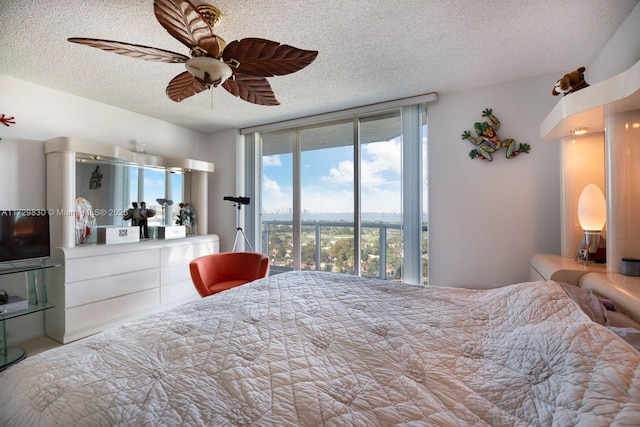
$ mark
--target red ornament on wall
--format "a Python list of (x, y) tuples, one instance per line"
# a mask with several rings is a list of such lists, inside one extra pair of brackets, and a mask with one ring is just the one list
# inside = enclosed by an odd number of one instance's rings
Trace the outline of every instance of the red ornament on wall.
[(12, 117), (6, 117), (4, 113), (0, 116), (0, 122), (1, 122), (6, 126), (10, 126), (11, 124), (15, 124), (15, 117), (11, 116)]

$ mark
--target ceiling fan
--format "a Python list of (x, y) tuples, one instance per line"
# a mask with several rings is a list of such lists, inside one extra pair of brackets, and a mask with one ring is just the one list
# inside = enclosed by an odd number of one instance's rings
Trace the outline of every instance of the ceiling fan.
[(191, 57), (162, 49), (115, 41), (85, 38), (68, 38), (69, 42), (81, 44), (130, 57), (151, 61), (171, 63), (184, 63), (187, 71), (181, 73), (171, 80), (166, 89), (168, 97), (178, 102), (207, 89), (221, 85), (230, 93), (248, 102), (260, 105), (280, 105), (266, 77), (289, 74), (299, 71), (314, 61), (319, 52), (300, 49), (269, 40), (257, 38), (245, 38), (228, 44), (213, 32), (213, 28), (220, 22), (221, 14), (217, 8), (208, 5), (194, 6), (189, 0), (154, 0), (154, 13), (160, 24), (175, 38), (189, 48)]

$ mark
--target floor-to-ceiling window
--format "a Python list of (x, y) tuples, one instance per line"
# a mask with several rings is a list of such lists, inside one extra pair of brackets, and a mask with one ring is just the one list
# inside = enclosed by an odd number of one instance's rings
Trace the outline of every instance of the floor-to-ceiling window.
[(426, 108), (423, 104), (399, 108), (326, 122), (285, 129), (256, 133), (254, 138), (260, 148), (255, 152), (259, 174), (256, 198), (259, 202), (255, 208), (259, 215), (257, 223), (259, 248), (271, 258), (272, 272), (292, 270), (311, 270), (337, 272), (419, 283), (427, 283), (428, 241), (426, 146)]
[(261, 169), (262, 173), (260, 181), (260, 194), (261, 206), (256, 206), (260, 213), (262, 252), (268, 255), (271, 261), (271, 269), (275, 271), (284, 271), (293, 269), (293, 250), (294, 246), (293, 217), (293, 194), (294, 188), (293, 155), (296, 133), (294, 129), (271, 133), (271, 143), (262, 147)]
[(360, 236), (361, 275), (378, 277), (394, 280), (401, 280), (403, 263), (402, 196), (402, 150), (403, 140), (402, 136), (401, 109), (359, 119), (360, 130), (359, 135), (360, 157), (359, 161), (360, 173), (360, 201), (361, 213)]
[(320, 270), (353, 274), (357, 271), (354, 256), (354, 188), (353, 169), (354, 147), (353, 141), (354, 129), (353, 120), (300, 129), (299, 133), (300, 151), (300, 175), (301, 269)]
[(421, 141), (422, 171), (421, 175), (422, 185), (422, 224), (421, 237), (422, 241), (421, 248), (422, 280), (422, 284), (428, 284), (429, 237), (428, 228), (429, 222), (428, 187), (429, 189), (428, 174), (428, 159), (427, 116), (423, 115), (421, 122), (421, 133), (420, 137)]

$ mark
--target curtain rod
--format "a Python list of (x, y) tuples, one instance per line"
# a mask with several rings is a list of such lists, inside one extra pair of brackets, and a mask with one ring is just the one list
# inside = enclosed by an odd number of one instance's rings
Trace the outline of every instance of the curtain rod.
[(254, 126), (240, 129), (240, 134), (245, 135), (257, 132), (262, 132), (285, 128), (300, 126), (321, 121), (332, 120), (360, 114), (364, 114), (387, 109), (396, 108), (423, 103), (437, 102), (438, 96), (435, 91), (430, 93), (378, 103), (368, 104), (363, 106), (329, 112), (316, 115), (306, 116), (294, 119)]

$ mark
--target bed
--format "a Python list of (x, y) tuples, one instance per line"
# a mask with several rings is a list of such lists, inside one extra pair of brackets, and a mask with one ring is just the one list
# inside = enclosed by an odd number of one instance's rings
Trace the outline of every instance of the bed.
[(636, 425), (640, 419), (640, 352), (610, 329), (594, 321), (558, 282), (529, 282), (488, 290), (424, 287), (345, 275), (316, 272), (290, 272), (263, 279), (178, 307), (30, 357), (0, 374), (0, 424), (10, 426), (82, 425), (86, 426), (199, 425), (220, 426), (272, 426), (509, 425)]

